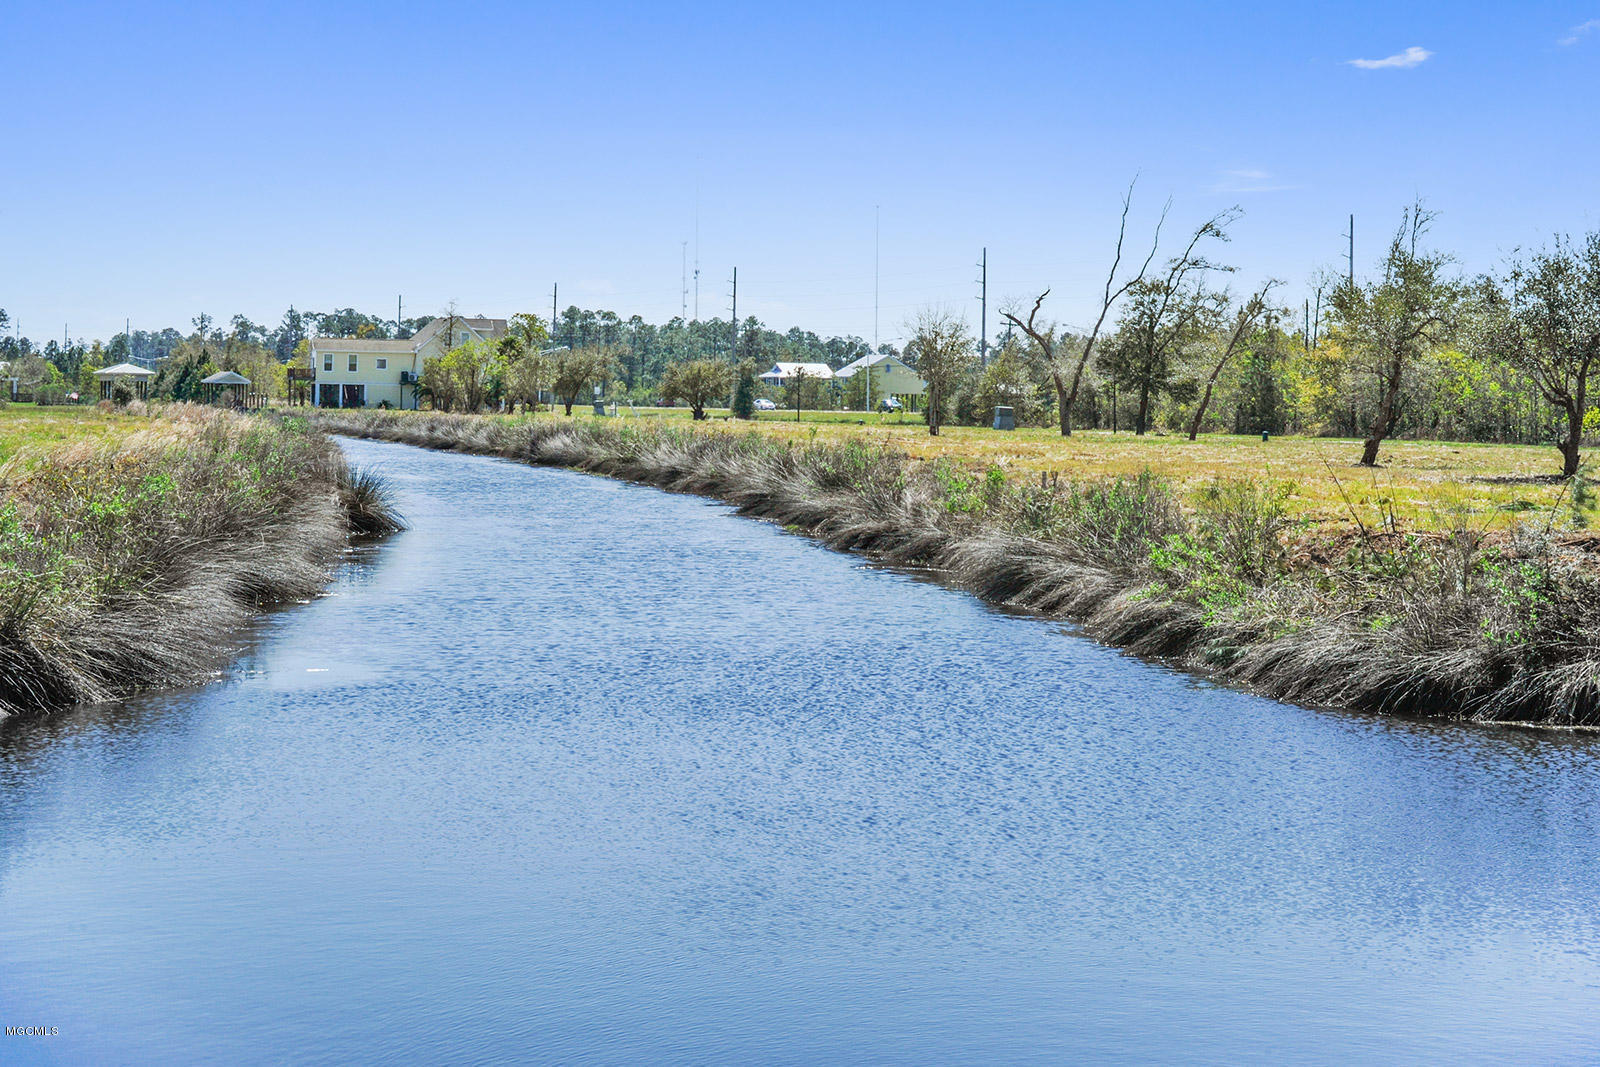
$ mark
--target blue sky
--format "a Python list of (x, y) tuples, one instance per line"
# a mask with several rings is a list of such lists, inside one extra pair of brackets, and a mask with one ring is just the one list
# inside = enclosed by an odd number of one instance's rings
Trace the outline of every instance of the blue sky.
[[(30, 336), (110, 337), (129, 316), (138, 328), (186, 323), (199, 312), (275, 322), (287, 305), (392, 313), (397, 292), (415, 314), (455, 301), (468, 313), (548, 312), (552, 281), (569, 302), (664, 320), (679, 310), (682, 241), (693, 258), (698, 203), (701, 317), (726, 313), (730, 269), (739, 266), (741, 310), (777, 327), (872, 336), (874, 209), (880, 210), (880, 336), (893, 340), (917, 305), (938, 302), (976, 318), (976, 260), (989, 247), (992, 332), (999, 303), (1053, 286), (1049, 309), (1068, 323), (1085, 319), (1106, 267), (1121, 191), (1136, 173), (1135, 232), (1142, 236), (1169, 195), (1175, 232), (1237, 202), (1246, 212), (1225, 255), (1240, 267), (1235, 286), (1277, 275), (1297, 303), (1317, 269), (1341, 263), (1347, 214), (1356, 213), (1358, 269), (1418, 194), (1440, 213), (1435, 235), (1471, 272), (1492, 268), (1512, 247), (1600, 225), (1600, 21), (1600, 2), (1471, 5), (931, 4), (690, 5), (10, 3), (5, 23), (0, 222), (9, 249), (0, 268), (0, 300)], [(1350, 63), (1400, 57), (1374, 69)]]

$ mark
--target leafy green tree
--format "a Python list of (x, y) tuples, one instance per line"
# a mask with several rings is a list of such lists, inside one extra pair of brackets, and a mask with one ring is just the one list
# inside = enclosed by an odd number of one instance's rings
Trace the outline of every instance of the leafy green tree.
[[(1033, 360), (1029, 359), (1029, 350), (1017, 343), (992, 349), (988, 364), (977, 377), (970, 391), (961, 395), (970, 399), (966, 401), (967, 415), (972, 421), (981, 424), (988, 423), (996, 406), (1010, 406), (1019, 425), (1036, 423), (1044, 413), (1044, 406), (1040, 400), (1040, 379)], [(960, 418), (962, 404), (958, 401), (957, 414)]]
[(757, 364), (747, 360), (741, 362), (736, 369), (736, 378), (732, 403), (732, 413), (734, 417), (743, 420), (750, 420), (755, 418), (754, 404), (756, 397), (755, 377)]
[(1216, 356), (1206, 380), (1201, 398), (1194, 411), (1187, 438), (1192, 441), (1196, 439), (1219, 377), (1245, 343), (1256, 324), (1267, 311), (1267, 298), (1273, 288), (1282, 283), (1272, 278), (1236, 308), (1229, 312), (1229, 299), (1226, 293), (1215, 294), (1210, 308), (1204, 309), (1212, 321), (1205, 325), (1205, 332)]
[(1374, 467), (1381, 443), (1395, 432), (1410, 375), (1425, 355), (1442, 344), (1457, 326), (1466, 289), (1444, 274), (1450, 258), (1442, 254), (1419, 251), (1418, 246), (1435, 216), (1417, 203), (1407, 208), (1385, 254), (1381, 280), (1366, 282), (1342, 281), (1332, 293), (1333, 338), (1350, 350), (1360, 369), (1371, 376), (1377, 386), (1376, 409), (1367, 425), (1360, 464)]
[(712, 402), (726, 396), (733, 368), (722, 360), (701, 359), (669, 365), (660, 391), (663, 399), (683, 401), (689, 406), (694, 420), (706, 419), (705, 409)]
[(180, 342), (160, 365), (151, 386), (152, 395), (182, 401), (194, 401), (202, 399), (204, 378), (215, 372), (216, 368), (210, 361), (208, 350), (200, 340), (198, 330), (195, 337)]
[(821, 388), (821, 380), (819, 376), (808, 372), (804, 366), (799, 366), (784, 384), (784, 406), (792, 408), (795, 412), (796, 422), (800, 417), (800, 411), (804, 408), (814, 408), (817, 404)]
[(1585, 417), (1589, 410), (1588, 379), (1600, 357), (1600, 232), (1591, 232), (1580, 244), (1559, 237), (1552, 248), (1538, 252), (1525, 261), (1514, 262), (1500, 289), (1489, 292), (1490, 308), (1480, 346), (1494, 352), (1530, 379), (1544, 398), (1561, 412), (1566, 435), (1556, 443), (1563, 460), (1562, 477), (1573, 478), (1580, 466)]
[(970, 375), (975, 362), (974, 343), (966, 323), (947, 311), (930, 308), (920, 312), (907, 326), (912, 336), (906, 347), (906, 354), (926, 384), (924, 415), (931, 435), (938, 435), (944, 418), (944, 408), (962, 382)]
[(610, 350), (598, 347), (563, 349), (552, 354), (551, 389), (563, 405), (565, 414), (569, 417), (579, 395), (596, 384), (602, 384), (609, 380), (613, 372), (615, 360)]
[(550, 377), (550, 360), (545, 353), (549, 338), (545, 322), (535, 314), (522, 313), (512, 317), (508, 324), (507, 333), (498, 343), (497, 373), (501, 380), (505, 398), (513, 407), (520, 402), (526, 410), (535, 410)]

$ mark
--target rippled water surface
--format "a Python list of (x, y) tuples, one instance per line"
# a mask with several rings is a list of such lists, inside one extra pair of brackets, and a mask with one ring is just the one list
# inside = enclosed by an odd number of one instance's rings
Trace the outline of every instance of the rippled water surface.
[(1591, 1059), (1600, 1055), (1600, 771), (1594, 739), (1377, 720), (1299, 709), (1200, 684), (905, 575), (874, 569), (706, 502), (559, 471), (358, 441), (347, 450), (386, 471), (414, 528), (344, 569), (330, 597), (264, 619), (229, 678), (207, 688), (82, 710), (0, 736), (0, 1022), (59, 1027), (55, 1038), (0, 1038), (0, 1062), (283, 1062), (1265, 1060)]

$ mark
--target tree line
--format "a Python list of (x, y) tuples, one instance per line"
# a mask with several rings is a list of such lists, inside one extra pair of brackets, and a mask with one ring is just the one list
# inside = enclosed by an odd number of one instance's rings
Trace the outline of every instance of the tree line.
[[(1556, 238), (1545, 247), (1514, 254), (1494, 272), (1469, 277), (1429, 241), (1434, 215), (1419, 202), (1404, 208), (1391, 239), (1369, 272), (1319, 276), (1316, 313), (1297, 315), (1276, 301), (1283, 284), (1275, 279), (1241, 293), (1228, 283), (1236, 270), (1220, 256), (1241, 213), (1235, 208), (1202, 221), (1167, 250), (1163, 237), (1171, 213), (1164, 209), (1146, 241), (1130, 234), (1130, 186), (1104, 278), (1091, 298), (1092, 323), (1076, 330), (1049, 317), (1050, 289), (1002, 309), (1003, 331), (984, 359), (962, 316), (929, 308), (908, 324), (905, 346), (879, 345), (879, 352), (901, 357), (928, 382), (921, 407), (932, 433), (947, 423), (986, 425), (997, 405), (1011, 407), (1021, 425), (1150, 433), (1295, 433), (1360, 438), (1360, 463), (1376, 464), (1383, 441), (1400, 437), (1556, 445), (1566, 476), (1578, 470), (1583, 445), (1600, 430), (1587, 379), (1600, 352), (1600, 233)], [(647, 322), (641, 317), (570, 306), (551, 321), (529, 313), (516, 315), (504, 340), (463, 346), (425, 368), (420, 391), (436, 408), (454, 410), (532, 406), (552, 399), (568, 412), (597, 386), (611, 399), (685, 402), (697, 416), (731, 403), (737, 415), (748, 415), (761, 394), (794, 408), (859, 406), (865, 401), (859, 375), (843, 387), (801, 377), (779, 392), (761, 385), (755, 375), (778, 360), (842, 367), (872, 351), (862, 338), (770, 329), (757, 319)], [(154, 395), (182, 399), (198, 397), (201, 379), (216, 369), (239, 370), (266, 392), (282, 396), (285, 365), (304, 355), (310, 336), (410, 338), (432, 318), (386, 319), (349, 309), (306, 313), (290, 308), (275, 328), (235, 315), (225, 326), (201, 314), (186, 332), (174, 328), (118, 334), (109, 343), (35, 343), (8, 333), (0, 337), (0, 357), (25, 390), (46, 400), (71, 394), (94, 397), (92, 370), (126, 360), (155, 365)]]

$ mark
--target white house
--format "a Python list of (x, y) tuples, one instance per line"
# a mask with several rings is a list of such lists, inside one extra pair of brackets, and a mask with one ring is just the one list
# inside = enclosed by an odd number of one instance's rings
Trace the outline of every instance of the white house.
[(393, 408), (417, 408), (417, 384), (425, 362), (471, 340), (496, 341), (507, 333), (507, 320), (483, 317), (444, 316), (432, 320), (412, 337), (404, 340), (313, 337), (309, 343), (308, 364), (314, 374), (313, 403), (323, 407), (375, 407), (386, 403)]
[(836, 378), (847, 381), (863, 371), (868, 374), (869, 391), (865, 396), (874, 404), (887, 397), (914, 397), (922, 395), (926, 390), (926, 383), (912, 368), (897, 357), (886, 354), (868, 354), (839, 369), (835, 374)]
[(810, 379), (825, 382), (830, 381), (835, 377), (832, 368), (823, 363), (778, 362), (768, 371), (758, 376), (760, 381), (773, 386), (785, 386), (794, 379), (802, 374)]

